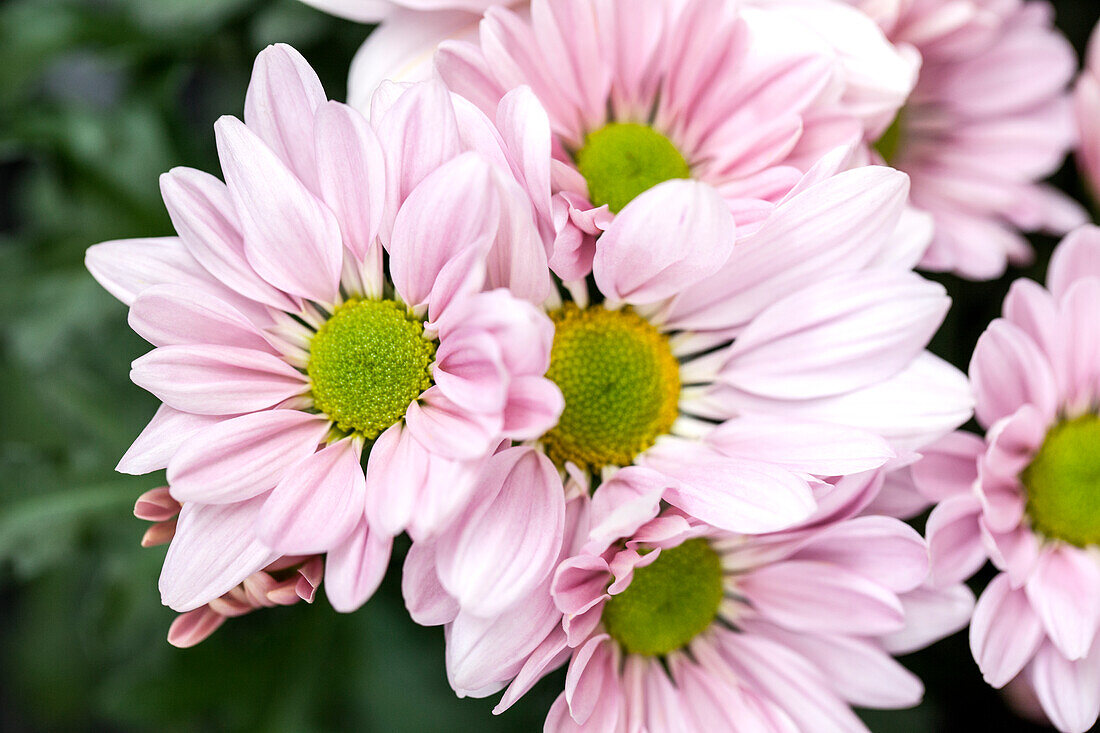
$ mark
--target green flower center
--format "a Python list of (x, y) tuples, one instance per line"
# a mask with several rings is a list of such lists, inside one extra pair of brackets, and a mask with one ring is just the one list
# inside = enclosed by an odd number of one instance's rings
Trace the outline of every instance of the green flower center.
[(901, 146), (904, 134), (904, 110), (900, 110), (890, 126), (874, 144), (874, 148), (888, 164), (894, 161)]
[(1027, 512), (1034, 529), (1047, 536), (1079, 546), (1100, 544), (1100, 417), (1090, 414), (1060, 423), (1049, 431), (1040, 449), (1021, 477), (1027, 491)]
[(617, 213), (637, 196), (665, 180), (691, 178), (690, 167), (682, 155), (667, 137), (645, 125), (633, 123), (611, 123), (588, 134), (583, 145), (574, 155), (578, 169), (587, 182), (590, 201), (597, 206), (607, 204), (612, 212)]
[(569, 460), (583, 469), (596, 470), (608, 465), (623, 466), (631, 464), (636, 456), (653, 445), (657, 437), (668, 432), (677, 416), (680, 391), (679, 363), (672, 352), (667, 338), (650, 323), (629, 309), (613, 311), (600, 307), (582, 309), (571, 303), (550, 315), (556, 328), (547, 375), (563, 392), (565, 406), (559, 422), (543, 439), (548, 456), (561, 467)]
[(705, 539), (691, 539), (676, 547), (662, 550), (659, 556), (651, 565), (635, 570), (632, 581), (625, 591), (607, 601), (601, 617), (606, 631), (629, 653), (653, 656), (664, 655), (684, 647), (715, 621), (723, 595), (723, 575), (719, 556)]
[(435, 344), (424, 338), (422, 323), (401, 304), (390, 300), (360, 300), (352, 299), (339, 306), (312, 338), (307, 369), (312, 385), (312, 395), (316, 408), (335, 422), (339, 428), (373, 439), (403, 417), (409, 405), (432, 384), (430, 369), (435, 353)]

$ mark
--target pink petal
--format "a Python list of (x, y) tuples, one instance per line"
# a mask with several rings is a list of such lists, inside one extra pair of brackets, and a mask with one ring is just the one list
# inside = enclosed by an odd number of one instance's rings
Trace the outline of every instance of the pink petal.
[(725, 202), (713, 188), (701, 182), (688, 180), (665, 181), (640, 195), (623, 209), (598, 243), (593, 266), (595, 280), (602, 293), (609, 298), (637, 305), (651, 303), (673, 296), (713, 274), (729, 259), (733, 249), (736, 225)]
[(378, 138), (366, 119), (352, 108), (335, 102), (326, 102), (319, 107), (315, 121), (316, 153), (320, 190), (323, 200), (334, 213), (340, 226), (344, 245), (361, 261), (365, 260), (369, 251), (375, 246), (382, 220), (385, 197), (385, 161)]
[(323, 88), (316, 74), (305, 59), (290, 45), (276, 44), (266, 48), (257, 56), (245, 100), (244, 117), (246, 125), (314, 192), (318, 191), (318, 174), (313, 145), (314, 118), (316, 110), (326, 99)]
[(839, 566), (821, 562), (800, 560), (784, 562), (759, 568), (741, 577), (738, 582), (739, 587), (750, 600), (755, 610), (765, 618), (793, 631), (827, 633), (872, 634), (888, 633), (903, 628), (904, 613), (897, 596), (880, 585)]
[(441, 583), (458, 601), (464, 610), (484, 618), (499, 614), (533, 590), (552, 571), (563, 541), (565, 511), (564, 492), (556, 470), (546, 457), (531, 448), (512, 448), (497, 454), (490, 460), (482, 477), (482, 495), (456, 528), (441, 537), (438, 543), (438, 570)]
[(360, 521), (356, 528), (341, 543), (330, 550), (327, 555), (325, 575), (326, 594), (334, 609), (340, 612), (349, 613), (358, 609), (371, 597), (380, 584), (389, 564), (392, 544), (392, 539), (389, 535), (370, 531), (365, 522)]
[(928, 574), (927, 546), (919, 534), (905, 523), (889, 517), (865, 516), (834, 525), (823, 530), (792, 557), (798, 560), (809, 560), (833, 564), (854, 572), (897, 593), (902, 593), (920, 586)]
[(987, 558), (978, 522), (982, 510), (981, 503), (972, 495), (962, 494), (947, 499), (937, 506), (929, 517), (926, 527), (931, 563), (932, 581), (938, 586), (946, 586), (966, 581), (983, 566)]
[(286, 555), (309, 555), (328, 551), (347, 537), (363, 517), (364, 508), (365, 480), (360, 461), (361, 448), (353, 439), (343, 439), (311, 454), (289, 468), (271, 493), (260, 515), (259, 533), (262, 540), (272, 548)]
[(272, 285), (290, 294), (307, 298), (322, 304), (332, 304), (337, 295), (343, 257), (339, 224), (334, 216), (257, 136), (235, 118), (223, 117), (214, 125), (223, 172), (240, 220), (246, 257), (256, 272)]
[(408, 524), (419, 501), (428, 472), (428, 451), (399, 422), (382, 433), (372, 446), (367, 465), (366, 478), (366, 515), (368, 523), (373, 531), (393, 536), (401, 532)]
[(797, 471), (824, 476), (830, 476), (857, 473), (879, 467), (895, 455), (885, 440), (875, 434), (843, 426), (760, 415), (742, 415), (719, 426), (705, 437), (706, 442), (724, 454), (732, 457), (758, 460), (778, 465)]
[(922, 587), (901, 595), (900, 599), (906, 614), (906, 626), (902, 630), (880, 637), (880, 641), (890, 653), (897, 655), (910, 653), (921, 649), (966, 627), (971, 617), (975, 602), (973, 593), (963, 584), (942, 588), (934, 588), (927, 584)]
[(1025, 404), (1033, 405), (1044, 415), (1054, 416), (1057, 396), (1054, 377), (1050, 363), (1035, 343), (1019, 328), (1004, 320), (996, 320), (979, 338), (970, 367), (970, 375), (976, 400), (975, 416), (983, 426), (988, 427), (1002, 418), (1010, 415)]
[(978, 460), (985, 450), (985, 442), (978, 436), (964, 432), (955, 432), (947, 435), (936, 442), (922, 449), (923, 456), (911, 469), (914, 485), (930, 501), (941, 501), (954, 496), (970, 493), (973, 483), (978, 477)]
[(1041, 621), (1050, 640), (1064, 657), (1071, 661), (1083, 658), (1092, 646), (1100, 619), (1100, 567), (1093, 556), (1080, 549), (1063, 545), (1044, 548), (1025, 587), (1028, 600)]
[(581, 725), (588, 723), (593, 731), (614, 731), (614, 723), (619, 717), (620, 698), (622, 694), (618, 679), (618, 649), (604, 633), (589, 639), (574, 655), (569, 666), (565, 687), (565, 695), (572, 718)]
[(1072, 284), (1083, 278), (1093, 278), (1100, 277), (1100, 227), (1090, 226), (1081, 227), (1067, 237), (1056, 249), (1051, 258), (1047, 279), (1048, 287), (1056, 298), (1061, 298), (1069, 289)]
[(206, 639), (224, 623), (227, 617), (206, 606), (204, 606), (178, 616), (172, 623), (169, 629), (167, 641), (177, 648), (189, 648), (196, 645)]
[(405, 418), (407, 429), (423, 446), (431, 446), (432, 453), (451, 459), (476, 459), (494, 447), (499, 438), (503, 420), (499, 415), (476, 413), (464, 410), (447, 398), (438, 384), (425, 392), (418, 401), (409, 405)]
[(168, 465), (168, 477), (173, 496), (180, 501), (218, 504), (243, 500), (273, 489), (292, 466), (314, 453), (329, 429), (329, 422), (324, 417), (291, 410), (269, 410), (226, 420), (197, 433), (182, 444)]
[(402, 572), (402, 591), (406, 606), (411, 616), (416, 623), (427, 626), (434, 626), (449, 623), (454, 620), (460, 610), (458, 604), (439, 582), (436, 570), (436, 558), (434, 544), (414, 541), (406, 557)]
[[(397, 294), (412, 307), (419, 308), (431, 303), (436, 308), (446, 305), (431, 296), (440, 291), (439, 278), (446, 265), (467, 251), (486, 254), (495, 237), (500, 217), (500, 205), (488, 163), (479, 154), (467, 153), (452, 160), (425, 177), (402, 204), (394, 222), (393, 238), (390, 244), (390, 272)], [(456, 190), (464, 191), (462, 197), (454, 196)]]
[(126, 305), (130, 305), (141, 291), (153, 285), (169, 283), (205, 285), (211, 282), (210, 276), (192, 257), (177, 237), (119, 240), (105, 242), (89, 247), (84, 261), (89, 271), (106, 290)]
[(736, 339), (720, 378), (734, 387), (756, 394), (791, 399), (811, 399), (844, 393), (879, 382), (903, 369), (920, 353), (940, 324), (950, 304), (943, 287), (911, 273), (868, 272), (835, 276), (785, 298), (763, 311)]
[(1001, 573), (989, 584), (977, 602), (970, 627), (970, 647), (986, 682), (996, 688), (1002, 687), (1014, 678), (1034, 655), (1043, 639), (1042, 625), (1030, 605), (1024, 591), (1011, 589), (1008, 576)]
[(119, 472), (134, 475), (140, 475), (165, 468), (182, 443), (195, 434), (222, 421), (224, 417), (199, 415), (178, 411), (166, 405), (161, 405), (152, 419), (124, 455), (115, 468)]
[(1052, 643), (1046, 643), (1038, 652), (1027, 673), (1028, 678), (1046, 714), (1054, 725), (1067, 733), (1083, 733), (1092, 728), (1100, 714), (1100, 650), (1093, 649), (1086, 658), (1075, 661), (1066, 660)]
[(564, 407), (564, 399), (559, 388), (551, 381), (542, 377), (519, 377), (509, 385), (504, 415), (503, 434), (513, 440), (520, 441), (537, 439), (556, 425)]
[(181, 511), (176, 533), (166, 556), (159, 583), (163, 604), (181, 612), (193, 610), (222, 595), (276, 559), (278, 555), (262, 544), (255, 535), (254, 528), (265, 497), (261, 496), (239, 503), (214, 506), (190, 503), (185, 505)]
[(133, 362), (130, 376), (133, 382), (157, 396), (163, 402), (179, 410), (201, 414), (228, 415), (264, 409), (308, 391), (308, 383), (303, 375), (285, 362), (269, 353), (233, 347), (201, 345), (162, 346)]
[(230, 346), (261, 351), (271, 351), (268, 343), (251, 321), (232, 306), (209, 293), (192, 286), (166, 284), (150, 287), (139, 294), (132, 304), (128, 320), (130, 325), (136, 332), (155, 346), (202, 344)]

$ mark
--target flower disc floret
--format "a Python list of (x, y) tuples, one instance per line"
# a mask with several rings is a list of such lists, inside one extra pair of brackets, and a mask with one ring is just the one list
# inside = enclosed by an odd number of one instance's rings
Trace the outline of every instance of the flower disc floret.
[(582, 147), (576, 152), (575, 161), (578, 169), (587, 182), (590, 201), (597, 206), (606, 204), (616, 214), (641, 193), (667, 180), (691, 178), (691, 170), (683, 156), (668, 138), (648, 126), (635, 123), (611, 123), (588, 134)]
[(1043, 535), (1079, 546), (1100, 544), (1100, 416), (1089, 414), (1056, 424), (1049, 432), (1036, 456), (1021, 477), (1027, 491), (1027, 512), (1033, 527)]
[(402, 418), (410, 404), (432, 385), (430, 369), (435, 353), (435, 344), (425, 338), (422, 322), (401, 304), (390, 300), (352, 300), (343, 303), (318, 330), (311, 342), (307, 372), (310, 378), (315, 407), (335, 422), (340, 429), (372, 439)]
[(571, 303), (551, 314), (556, 329), (547, 376), (562, 390), (565, 406), (558, 425), (543, 437), (547, 455), (561, 467), (569, 460), (582, 468), (597, 470), (605, 466), (623, 466), (631, 464), (636, 456), (652, 446), (660, 435), (667, 433), (677, 417), (680, 391), (679, 363), (672, 352), (667, 338), (650, 323), (630, 309), (613, 311), (600, 307), (582, 309)]
[(602, 614), (602, 621), (607, 632), (629, 653), (653, 656), (665, 655), (684, 647), (715, 621), (723, 595), (723, 575), (719, 556), (706, 539), (691, 539), (673, 548), (662, 550), (658, 558), (650, 565), (636, 569), (630, 584), (624, 591), (608, 600)]

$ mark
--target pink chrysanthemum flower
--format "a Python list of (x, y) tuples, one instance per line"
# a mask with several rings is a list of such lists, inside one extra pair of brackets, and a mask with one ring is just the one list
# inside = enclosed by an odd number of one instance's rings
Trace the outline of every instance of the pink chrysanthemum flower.
[(178, 611), (191, 611), (217, 598), (283, 555), (327, 553), (326, 590), (335, 607), (350, 611), (371, 595), (386, 567), (392, 536), (407, 528), (414, 537), (430, 536), (463, 508), (482, 466), (502, 440), (535, 438), (554, 424), (561, 407), (560, 392), (542, 376), (548, 366), (553, 324), (537, 307), (550, 291), (545, 258), (511, 259), (513, 243), (533, 241), (532, 252), (542, 253), (530, 206), (517, 184), (481, 155), (454, 150), (450, 158), (428, 168), (423, 150), (441, 147), (437, 129), (408, 127), (410, 96), (392, 96), (379, 124), (385, 148), (369, 123), (351, 107), (326, 101), (319, 81), (304, 59), (287, 46), (274, 46), (260, 54), (246, 100), (245, 123), (227, 116), (214, 126), (226, 184), (202, 172), (179, 168), (163, 176), (161, 189), (180, 237), (103, 243), (88, 250), (87, 266), (104, 286), (130, 306), (130, 324), (157, 348), (133, 364), (132, 379), (165, 403), (119, 465), (120, 470), (140, 474), (166, 467), (172, 497), (183, 504), (161, 578), (162, 600)]
[(1100, 195), (1100, 30), (1094, 30), (1088, 49), (1084, 68), (1076, 84), (1074, 100), (1079, 142), (1076, 154), (1078, 166), (1086, 181), (1093, 197)]
[[(226, 593), (203, 606), (179, 615), (172, 624), (167, 637), (170, 644), (182, 648), (193, 646), (205, 640), (229, 618), (234, 618), (265, 607), (292, 605), (300, 601), (312, 603), (323, 575), (324, 566), (321, 556), (287, 556), (279, 558), (261, 570), (254, 573)], [(142, 538), (142, 547), (150, 547), (170, 542), (175, 535), (176, 519), (182, 506), (171, 496), (167, 486), (145, 492), (136, 502), (134, 513), (138, 518), (153, 522)]]
[(1094, 724), (1100, 711), (1100, 443), (1100, 339), (1096, 316), (1100, 309), (1100, 229), (1091, 226), (1072, 233), (1052, 257), (1046, 289), (1027, 279), (1015, 282), (1004, 304), (1004, 317), (993, 322), (978, 342), (970, 368), (978, 423), (987, 430), (985, 438), (958, 432), (937, 443), (912, 470), (917, 488), (940, 503), (929, 518), (927, 530), (932, 558), (932, 578), (938, 583), (952, 583), (970, 576), (990, 557), (1000, 572), (980, 596), (971, 625), (971, 648), (987, 682), (1001, 688), (1019, 675), (1032, 687), (1050, 720), (1062, 731), (1085, 731)]
[[(554, 137), (551, 149), (554, 194), (552, 214), (556, 237), (549, 264), (566, 281), (582, 277), (590, 271), (598, 237), (616, 218), (643, 223), (651, 210), (676, 207), (657, 183), (688, 178), (704, 182), (720, 194), (741, 228), (757, 224), (798, 182), (804, 172), (830, 149), (863, 136), (863, 119), (898, 109), (910, 88), (913, 68), (867, 23), (878, 42), (875, 70), (858, 86), (833, 48), (805, 27), (790, 26), (780, 33), (766, 8), (745, 8), (726, 0), (652, 1), (625, 3), (602, 0), (534, 0), (528, 13), (491, 7), (480, 24), (477, 43), (450, 41), (441, 44), (435, 65), (450, 88), (489, 111), (504, 94), (518, 85), (528, 85), (548, 112)], [(645, 206), (634, 203), (643, 192), (652, 192)]]
[[(427, 572), (463, 612), (483, 621), (501, 613), (544, 581), (557, 561), (561, 543), (542, 541), (552, 528), (558, 538), (570, 485), (583, 492), (627, 466), (641, 465), (664, 476), (670, 485), (665, 500), (717, 528), (746, 535), (776, 531), (798, 524), (815, 511), (826, 477), (873, 469), (948, 432), (969, 418), (971, 401), (965, 380), (954, 368), (922, 351), (949, 304), (941, 288), (908, 271), (922, 250), (922, 243), (893, 236), (907, 199), (904, 174), (874, 165), (835, 174), (847, 161), (840, 150), (813, 169), (758, 230), (734, 243), (732, 216), (715, 190), (697, 181), (665, 182), (660, 197), (677, 203), (670, 209), (648, 208), (648, 220), (617, 218), (604, 235), (594, 261), (594, 289), (581, 282), (561, 287), (561, 301), (547, 305), (556, 330), (547, 376), (561, 388), (566, 403), (558, 424), (530, 444), (505, 450), (490, 459), (480, 501), (431, 542), (414, 546)], [(820, 459), (813, 468), (793, 467), (777, 456), (812, 454)], [(529, 487), (524, 500), (516, 499), (516, 483)], [(656, 190), (638, 197), (643, 207)]]
[(915, 90), (895, 121), (875, 145), (889, 164), (911, 175), (913, 204), (935, 216), (936, 235), (921, 264), (928, 269), (954, 272), (970, 279), (991, 279), (1002, 275), (1008, 263), (1022, 264), (1031, 260), (1032, 249), (1019, 230), (1064, 233), (1086, 219), (1076, 202), (1039, 181), (1056, 170), (1075, 141), (1067, 86), (1076, 70), (1075, 54), (1067, 41), (1052, 26), (1053, 8), (1047, 3), (1018, 0), (848, 0), (873, 12), (895, 44), (915, 46), (923, 60)]
[[(919, 535), (898, 520), (882, 517), (850, 518), (880, 479), (873, 473), (841, 479), (830, 487), (829, 503), (810, 522), (784, 533), (751, 536), (725, 532), (663, 502), (666, 478), (645, 468), (626, 468), (597, 489), (590, 502), (584, 492), (572, 494), (563, 560), (543, 589), (491, 624), (460, 615), (448, 624), (448, 664), (452, 682), (463, 694), (487, 695), (511, 683), (496, 710), (505, 710), (547, 673), (569, 659), (566, 688), (549, 713), (545, 730), (556, 731), (866, 731), (849, 706), (902, 708), (919, 702), (922, 684), (889, 656), (940, 638), (965, 623), (969, 607), (964, 597), (959, 614), (913, 616), (906, 597), (912, 591), (918, 607), (929, 594), (919, 589), (927, 570), (927, 551)], [(415, 618), (437, 622), (455, 613), (423, 568), (415, 546), (406, 567), (405, 588)], [(537, 646), (525, 652), (515, 641), (542, 634)], [(800, 467), (813, 472), (816, 459)]]

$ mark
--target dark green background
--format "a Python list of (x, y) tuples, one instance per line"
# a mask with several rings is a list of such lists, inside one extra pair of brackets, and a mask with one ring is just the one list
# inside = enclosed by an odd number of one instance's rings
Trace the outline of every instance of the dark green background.
[[(281, 40), (297, 46), (318, 70), (331, 97), (343, 98), (347, 65), (367, 30), (287, 0), (8, 0), (0, 3), (0, 443), (0, 731), (323, 731), (535, 731), (562, 683), (559, 672), (503, 717), (490, 716), (491, 702), (455, 699), (444, 681), (441, 630), (417, 628), (403, 613), (396, 565), (378, 596), (356, 615), (336, 615), (321, 595), (315, 604), (263, 611), (229, 623), (196, 649), (177, 651), (163, 640), (174, 613), (160, 605), (155, 585), (164, 548), (144, 550), (137, 545), (146, 526), (129, 514), (135, 497), (161, 479), (116, 475), (112, 467), (155, 409), (155, 401), (127, 381), (128, 364), (148, 347), (126, 327), (125, 309), (97, 286), (81, 265), (86, 246), (107, 239), (170, 234), (171, 228), (159, 198), (157, 175), (177, 164), (217, 172), (211, 123), (221, 114), (240, 114), (252, 59), (263, 46)], [(1029, 731), (982, 682), (961, 635), (904, 661), (928, 683), (926, 702), (915, 710), (866, 714), (873, 731)], [(978, 335), (997, 312), (1010, 279), (979, 286), (941, 277), (957, 304), (933, 347), (963, 368)], [(1097, 0), (1060, 0), (1059, 23), (1080, 48), (1100, 13)], [(1038, 239), (1039, 263), (1026, 274), (1040, 275), (1054, 241)], [(1057, 179), (1075, 192), (1076, 180), (1068, 166)]]

